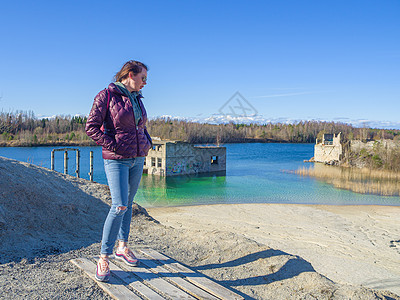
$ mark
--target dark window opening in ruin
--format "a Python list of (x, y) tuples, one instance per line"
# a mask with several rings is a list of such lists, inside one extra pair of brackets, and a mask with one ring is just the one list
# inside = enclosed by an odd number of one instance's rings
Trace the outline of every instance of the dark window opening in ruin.
[(212, 156), (211, 159), (211, 164), (213, 165), (218, 164), (218, 156)]
[(324, 144), (327, 145), (333, 145), (333, 139), (334, 135), (332, 134), (324, 134), (323, 136)]
[(152, 157), (151, 160), (151, 166), (154, 167), (156, 166), (156, 161), (154, 157)]
[(144, 161), (144, 166), (146, 166), (146, 158)]
[(162, 159), (161, 158), (157, 158), (157, 167), (160, 168), (162, 167)]
[(162, 149), (162, 145), (153, 145), (152, 148), (152, 150), (157, 151), (161, 151)]

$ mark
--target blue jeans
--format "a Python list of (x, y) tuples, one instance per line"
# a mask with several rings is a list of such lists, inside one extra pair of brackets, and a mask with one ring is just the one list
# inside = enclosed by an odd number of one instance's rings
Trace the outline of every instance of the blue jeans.
[[(136, 158), (116, 160), (104, 160), (105, 171), (112, 198), (112, 205), (104, 224), (103, 230), (101, 250), (101, 254), (109, 255), (113, 253), (114, 246), (117, 239), (123, 241), (128, 241), (130, 226), (132, 215), (132, 206), (134, 197), (138, 189), (140, 181), (142, 176), (145, 157), (136, 157)], [(121, 209), (121, 207), (126, 207), (126, 209)]]

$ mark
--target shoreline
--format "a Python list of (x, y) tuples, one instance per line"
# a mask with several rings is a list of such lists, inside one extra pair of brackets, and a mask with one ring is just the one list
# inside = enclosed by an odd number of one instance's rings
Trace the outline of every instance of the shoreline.
[[(308, 206), (317, 208), (326, 206), (327, 207), (340, 207), (344, 208), (349, 207), (387, 207), (400, 208), (400, 202), (399, 205), (385, 204), (347, 204), (349, 205), (343, 204), (318, 204), (296, 203), (265, 203), (258, 202), (254, 203), (218, 203), (196, 204), (179, 205), (161, 206), (146, 206), (138, 202), (139, 205), (147, 210), (158, 209), (167, 208), (165, 209), (172, 208), (198, 207), (209, 206), (215, 206), (220, 205), (224, 206), (239, 205), (272, 205), (295, 206)], [(398, 197), (397, 195), (392, 197)]]
[[(12, 140), (10, 141), (0, 141), (0, 147), (39, 147), (62, 146), (80, 146), (84, 147), (88, 146), (101, 147), (91, 140), (83, 141), (63, 141), (44, 143), (37, 143), (29, 141)], [(267, 144), (271, 143), (282, 144), (315, 144), (312, 142), (307, 143), (303, 142), (296, 142), (273, 140), (266, 140), (250, 139), (243, 141), (232, 141), (221, 143), (221, 145), (226, 144), (252, 144), (256, 143)], [(205, 144), (205, 143), (193, 143), (196, 145), (201, 145)], [(207, 143), (206, 144), (211, 144), (213, 145), (218, 143)]]
[(16, 140), (14, 141), (10, 141), (6, 142), (4, 141), (0, 141), (0, 147), (8, 147), (12, 148), (13, 147), (22, 147), (26, 148), (33, 147), (49, 147), (70, 146), (91, 147), (89, 146), (97, 147), (95, 146), (101, 147), (94, 142), (90, 140), (89, 140), (85, 142), (79, 141), (81, 142), (75, 141), (61, 141), (57, 142), (41, 143), (37, 143), (26, 141), (22, 141)]

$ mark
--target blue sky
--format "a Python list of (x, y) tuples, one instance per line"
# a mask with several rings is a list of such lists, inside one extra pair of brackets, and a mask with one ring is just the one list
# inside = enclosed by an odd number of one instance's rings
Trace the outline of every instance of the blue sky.
[(357, 120), (386, 121), (400, 128), (398, 114), (400, 107), (400, 1), (359, 1), (347, 0), (323, 1), (317, 0), (299, 1), (61, 1), (16, 1), (3, 1), (0, 7), (0, 109), (4, 111), (31, 110), (38, 116), (88, 114), (94, 97), (99, 91), (107, 86), (124, 62), (130, 59), (140, 60), (149, 65), (148, 84), (143, 90), (147, 110), (150, 117), (165, 115), (198, 118), (206, 118), (216, 113), (238, 90), (262, 118), (274, 120), (282, 119)]

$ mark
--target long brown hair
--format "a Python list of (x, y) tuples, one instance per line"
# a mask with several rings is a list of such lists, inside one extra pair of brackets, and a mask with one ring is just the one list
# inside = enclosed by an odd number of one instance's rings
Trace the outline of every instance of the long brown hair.
[(143, 63), (138, 61), (131, 60), (127, 62), (126, 62), (121, 69), (114, 77), (115, 82), (120, 82), (129, 76), (129, 72), (133, 72), (135, 76), (136, 75), (141, 72), (143, 68), (147, 70), (148, 70), (148, 67), (144, 64)]

